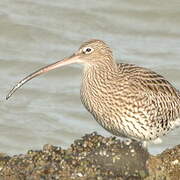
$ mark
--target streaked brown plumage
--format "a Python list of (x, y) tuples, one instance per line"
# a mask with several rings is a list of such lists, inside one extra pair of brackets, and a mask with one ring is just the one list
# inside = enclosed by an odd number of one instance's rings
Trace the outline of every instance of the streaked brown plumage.
[(18, 83), (10, 92), (6, 98), (8, 99), (18, 88), (31, 79), (45, 72), (67, 64), (76, 63), (80, 63), (84, 65), (84, 69), (81, 90), (81, 98), (82, 102), (86, 108), (94, 117), (100, 125), (113, 134), (119, 136), (123, 136), (143, 141), (154, 140), (168, 133), (172, 129), (180, 124), (180, 92), (176, 89), (162, 76), (148, 69), (129, 64), (117, 64), (114, 59), (110, 49), (102, 40), (92, 40), (83, 44), (75, 54), (68, 58), (45, 67), (28, 76)]

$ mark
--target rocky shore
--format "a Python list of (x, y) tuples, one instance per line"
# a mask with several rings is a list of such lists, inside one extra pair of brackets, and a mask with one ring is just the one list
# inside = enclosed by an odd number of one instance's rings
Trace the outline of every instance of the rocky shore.
[(16, 155), (12, 157), (0, 153), (0, 179), (7, 180), (60, 180), (71, 180), (69, 179), (86, 180), (139, 180), (143, 179), (148, 180), (180, 180), (180, 145), (176, 146), (172, 149), (168, 149), (160, 154), (155, 156), (150, 155), (147, 150), (142, 147), (138, 142), (134, 141), (130, 142), (131, 141), (122, 142), (114, 137), (106, 138), (96, 133), (86, 135), (80, 139), (75, 141), (68, 149), (64, 149), (49, 144), (45, 145), (42, 150), (29, 150), (26, 154)]

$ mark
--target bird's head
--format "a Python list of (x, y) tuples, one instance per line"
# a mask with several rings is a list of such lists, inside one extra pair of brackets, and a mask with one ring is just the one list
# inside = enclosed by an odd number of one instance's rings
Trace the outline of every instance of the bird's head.
[(78, 62), (87, 65), (96, 65), (98, 63), (107, 63), (104, 61), (111, 61), (112, 57), (112, 52), (108, 46), (107, 45), (107, 44), (100, 40), (98, 40), (94, 39), (96, 40), (91, 40), (82, 44), (78, 51), (73, 55), (78, 57)]
[(46, 66), (34, 72), (23, 79), (16, 84), (6, 97), (6, 99), (9, 99), (15, 91), (21, 87), (24, 84), (35, 77), (54, 69), (64, 66), (69, 64), (78, 63), (82, 64), (86, 66), (93, 66), (98, 64), (102, 65), (103, 64), (107, 64), (111, 62), (112, 60), (112, 53), (109, 47), (103, 41), (99, 40), (90, 40), (90, 41), (83, 43), (79, 49), (71, 56), (62, 60), (56, 62), (52, 64)]

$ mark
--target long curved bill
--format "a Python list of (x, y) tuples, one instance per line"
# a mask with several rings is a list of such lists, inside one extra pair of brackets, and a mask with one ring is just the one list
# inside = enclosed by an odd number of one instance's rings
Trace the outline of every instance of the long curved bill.
[(61, 60), (46, 66), (41, 68), (38, 70), (29, 75), (17, 83), (11, 90), (6, 97), (6, 100), (8, 100), (15, 92), (16, 91), (24, 84), (34, 78), (49, 71), (66, 65), (79, 62), (79, 56), (74, 54), (73, 55), (66, 59)]

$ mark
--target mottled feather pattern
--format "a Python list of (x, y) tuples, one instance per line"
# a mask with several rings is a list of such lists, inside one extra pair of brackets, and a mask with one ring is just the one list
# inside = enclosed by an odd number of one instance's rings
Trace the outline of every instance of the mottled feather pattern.
[(141, 140), (152, 140), (166, 134), (173, 126), (173, 122), (180, 117), (180, 94), (165, 78), (148, 69), (129, 64), (121, 64), (117, 64), (117, 72), (113, 74), (111, 73), (111, 69), (103, 71), (101, 67), (89, 67), (89, 70), (84, 71), (84, 77), (81, 92), (81, 98), (84, 105), (93, 115), (98, 122), (106, 129), (116, 135), (124, 136)]

